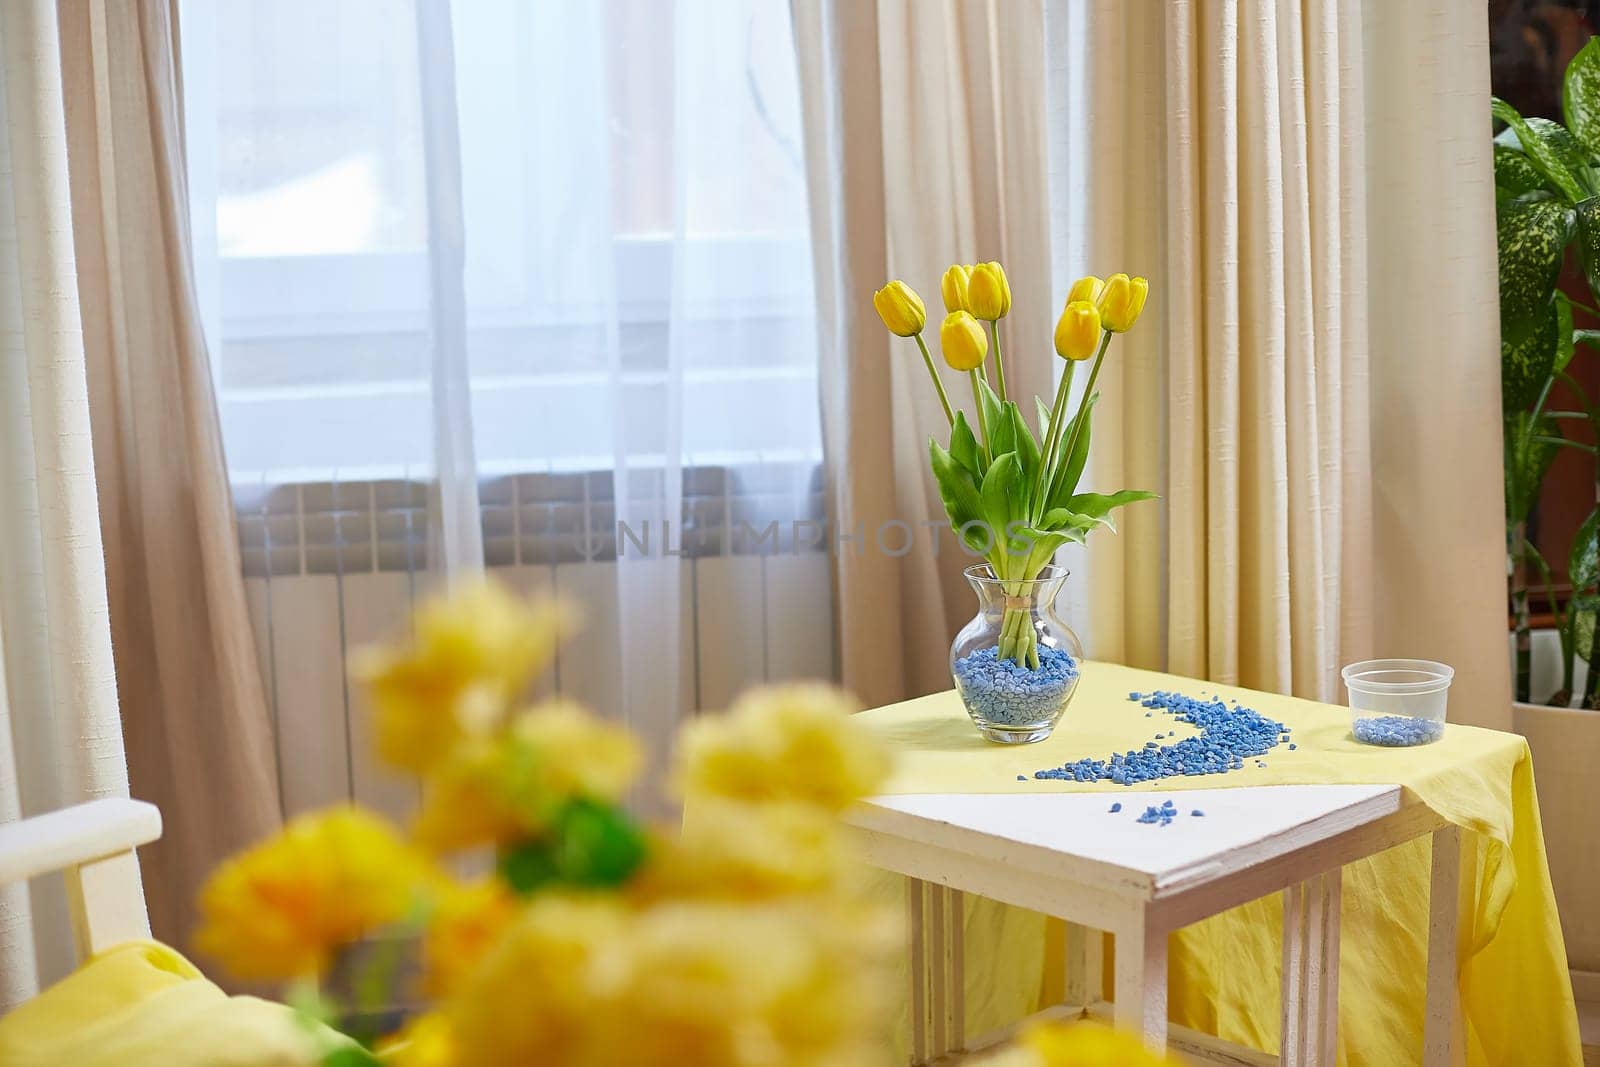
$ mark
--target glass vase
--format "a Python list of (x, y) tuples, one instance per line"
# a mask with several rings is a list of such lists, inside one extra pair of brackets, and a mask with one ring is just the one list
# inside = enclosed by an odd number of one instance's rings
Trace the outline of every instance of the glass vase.
[(1001, 580), (986, 563), (967, 568), (964, 573), (979, 600), (978, 614), (957, 634), (950, 651), (951, 672), (968, 714), (986, 739), (1005, 744), (1031, 743), (1049, 737), (1078, 687), (1083, 645), (1057, 612), (1056, 604), (1068, 574), (1063, 568), (1047, 566), (1032, 580)]

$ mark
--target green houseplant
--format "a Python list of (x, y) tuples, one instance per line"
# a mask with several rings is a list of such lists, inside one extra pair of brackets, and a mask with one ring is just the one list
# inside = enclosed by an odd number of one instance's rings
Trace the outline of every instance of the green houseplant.
[[(1491, 114), (1506, 125), (1494, 144), (1501, 334), (1508, 576), (1516, 642), (1516, 700), (1533, 700), (1529, 595), (1531, 579), (1539, 578), (1556, 618), (1562, 653), (1562, 686), (1547, 702), (1571, 703), (1577, 662), (1588, 664), (1583, 706), (1600, 708), (1600, 641), (1595, 640), (1600, 604), (1600, 507), (1593, 509), (1578, 531), (1566, 566), (1572, 589), (1564, 608), (1556, 602), (1549, 563), (1526, 536), (1544, 478), (1561, 448), (1596, 456), (1596, 446), (1571, 438), (1566, 428), (1586, 423), (1600, 432), (1600, 403), (1586, 396), (1569, 367), (1579, 346), (1600, 348), (1600, 331), (1573, 328), (1574, 307), (1600, 317), (1593, 306), (1575, 302), (1557, 288), (1559, 276), (1570, 249), (1577, 256), (1593, 300), (1600, 304), (1600, 41), (1592, 40), (1574, 57), (1564, 76), (1563, 123), (1543, 118), (1525, 118), (1502, 99), (1492, 100)], [(1550, 394), (1559, 381), (1577, 401), (1572, 409), (1553, 409)], [(1596, 501), (1600, 503), (1600, 471), (1595, 474)]]

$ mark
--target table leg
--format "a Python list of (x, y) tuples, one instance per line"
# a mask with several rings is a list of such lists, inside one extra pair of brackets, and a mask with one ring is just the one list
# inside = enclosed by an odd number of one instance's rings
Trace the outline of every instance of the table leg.
[(926, 883), (919, 879), (906, 877), (910, 966), (911, 1062), (915, 1064), (927, 1063), (930, 1040), (927, 1011), (928, 973), (925, 945), (924, 897)]
[(1114, 1017), (1119, 1027), (1141, 1034), (1147, 1045), (1156, 1050), (1164, 1050), (1167, 1036), (1167, 984), (1168, 970), (1167, 929), (1152, 921), (1147, 909), (1140, 909), (1135, 917), (1115, 931), (1115, 994)]
[(1066, 924), (1064, 1003), (1077, 1007), (1087, 1007), (1104, 1000), (1103, 981), (1103, 934), (1100, 930), (1070, 922)]
[(923, 1064), (964, 1049), (964, 893), (946, 886), (907, 877), (907, 895), (911, 981), (911, 1063)]
[(1452, 824), (1432, 834), (1432, 862), (1423, 1065), (1427, 1067), (1449, 1067), (1464, 1060), (1458, 988), (1458, 921), (1461, 887), (1461, 831)]
[(1284, 889), (1280, 1062), (1286, 1067), (1333, 1067), (1336, 1061), (1338, 964), (1341, 872), (1338, 868)]

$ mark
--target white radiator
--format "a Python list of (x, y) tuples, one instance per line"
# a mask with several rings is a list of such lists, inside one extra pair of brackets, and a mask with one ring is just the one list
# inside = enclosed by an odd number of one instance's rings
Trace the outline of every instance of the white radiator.
[[(284, 484), (264, 490), (235, 486), (246, 584), (259, 655), (276, 729), (285, 815), (350, 798), (401, 819), (415, 806), (415, 785), (376, 766), (370, 755), (368, 709), (360, 688), (346, 682), (349, 653), (405, 627), (413, 603), (427, 592), (425, 484), (395, 481)], [(758, 484), (714, 468), (685, 473), (682, 579), (682, 704), (689, 709), (721, 709), (740, 689), (766, 681), (836, 677), (830, 560), (818, 546), (794, 551), (787, 529), (779, 545), (716, 536), (748, 520), (759, 531), (775, 513), (817, 522), (822, 504), (813, 468), (799, 467)], [(607, 476), (542, 474), (492, 479), (481, 485), (486, 559), (492, 575), (525, 593), (554, 593), (580, 604), (588, 626), (580, 639), (566, 643), (541, 689), (577, 699), (608, 716), (621, 710), (620, 677), (602, 658), (615, 648), (618, 628), (614, 538), (578, 539), (575, 532), (612, 530)]]

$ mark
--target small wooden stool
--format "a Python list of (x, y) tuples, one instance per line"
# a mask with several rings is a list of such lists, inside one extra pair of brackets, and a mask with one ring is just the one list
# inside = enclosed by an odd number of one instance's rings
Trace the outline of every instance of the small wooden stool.
[[(1446, 1067), (1461, 1060), (1456, 937), (1461, 880), (1459, 830), (1419, 804), (1403, 805), (1399, 786), (1293, 785), (1210, 790), (1018, 795), (927, 794), (878, 797), (850, 814), (870, 864), (908, 876), (912, 991), (912, 1062), (950, 1061), (1008, 1038), (1015, 1028), (969, 1043), (964, 1033), (963, 893), (973, 893), (1068, 920), (1067, 1006), (1046, 1010), (1052, 1016), (1100, 1013), (1100, 930), (1116, 936), (1114, 1019), (1159, 1049), (1167, 1046), (1167, 941), (1169, 932), (1274, 892), (1284, 891), (1281, 1064), (1301, 1067), (1335, 1064), (1341, 866), (1423, 835), (1433, 835), (1424, 1063), (1428, 1067)], [(1205, 1035), (1173, 1027), (1173, 1046), (1204, 1057), (1233, 1056), (1228, 1062), (1259, 1062), (1261, 1057)], [(1135, 824), (1137, 814), (1172, 797), (1182, 827)]]

